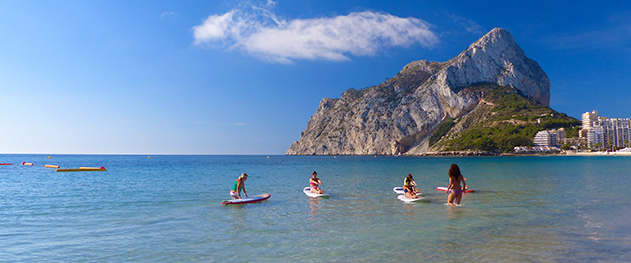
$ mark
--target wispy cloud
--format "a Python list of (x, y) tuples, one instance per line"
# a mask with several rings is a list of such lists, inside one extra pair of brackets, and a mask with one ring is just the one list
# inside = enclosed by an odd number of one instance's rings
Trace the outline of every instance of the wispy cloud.
[(576, 33), (567, 33), (551, 36), (543, 39), (550, 47), (558, 49), (593, 49), (614, 48), (631, 50), (631, 11), (629, 11), (613, 15), (606, 21), (600, 25), (592, 28), (584, 28)]
[(177, 13), (170, 11), (165, 11), (167, 12), (163, 12), (160, 16), (160, 18), (163, 20), (166, 18), (164, 17), (175, 16), (177, 15)]
[(473, 34), (477, 35), (481, 35), (486, 33), (488, 31), (474, 21), (470, 19), (457, 15), (453, 14), (449, 14), (449, 16), (455, 24), (461, 27), (465, 28), (466, 31)]
[(252, 6), (232, 10), (224, 14), (211, 15), (200, 25), (194, 27), (194, 43), (198, 45), (208, 45), (235, 50), (240, 50), (256, 56), (276, 62), (289, 63), (296, 59), (305, 59), (344, 60), (349, 59), (349, 55), (358, 56), (374, 55), (380, 50), (386, 47), (399, 46), (405, 47), (417, 44), (429, 48), (437, 44), (439, 40), (435, 33), (430, 30), (431, 24), (417, 18), (402, 18), (385, 13), (371, 12), (357, 12), (342, 16), (306, 19), (285, 20), (273, 13), (274, 2), (270, 1), (265, 7)]

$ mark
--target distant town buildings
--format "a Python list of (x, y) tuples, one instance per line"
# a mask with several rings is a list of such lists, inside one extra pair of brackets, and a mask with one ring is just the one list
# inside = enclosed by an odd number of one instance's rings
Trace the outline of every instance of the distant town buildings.
[(598, 112), (595, 110), (591, 112), (586, 112), (582, 114), (582, 129), (579, 133), (579, 137), (586, 138), (588, 147), (595, 149), (623, 148), (629, 146), (631, 135), (631, 119), (627, 118), (611, 118), (598, 116)]
[[(631, 119), (627, 118), (611, 118), (598, 116), (598, 112), (595, 110), (591, 112), (586, 112), (582, 114), (582, 127), (578, 134), (578, 138), (566, 138), (566, 133), (565, 129), (561, 128), (554, 130), (546, 130), (537, 132), (533, 140), (534, 147), (528, 147), (524, 146), (514, 147), (514, 152), (520, 153), (561, 152), (560, 148), (567, 149), (578, 149), (585, 146), (594, 150), (606, 150), (611, 151), (631, 146)], [(631, 148), (626, 148), (626, 152), (631, 152)]]

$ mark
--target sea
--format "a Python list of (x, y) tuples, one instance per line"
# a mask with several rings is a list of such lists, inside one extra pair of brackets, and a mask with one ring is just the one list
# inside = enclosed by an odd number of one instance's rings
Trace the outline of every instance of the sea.
[[(425, 157), (349, 156), (227, 156), (205, 155), (5, 155), (0, 155), (0, 163), (14, 163), (0, 166), (0, 262), (441, 262), (631, 262), (631, 157), (593, 156)], [(434, 189), (448, 184), (447, 171), (453, 162), (458, 165), (474, 193), (464, 194), (460, 207), (447, 206), (447, 194)], [(236, 178), (245, 171), (249, 176), (244, 186), (249, 196), (270, 193), (272, 198), (264, 202), (241, 205), (223, 205)], [(402, 185), (407, 174), (412, 174), (424, 196), (423, 202), (405, 203), (398, 200), (393, 188)], [(317, 171), (324, 191), (331, 196), (326, 199), (310, 198), (303, 193), (313, 171)], [(57, 172), (46, 164), (70, 168), (104, 166), (108, 171), (84, 172)], [(34, 164), (26, 167), (22, 162)]]

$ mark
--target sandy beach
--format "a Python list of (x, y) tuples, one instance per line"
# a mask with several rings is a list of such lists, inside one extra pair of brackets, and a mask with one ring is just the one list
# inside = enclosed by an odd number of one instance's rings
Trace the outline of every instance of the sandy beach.
[(631, 156), (631, 152), (608, 152), (604, 151), (594, 152), (579, 152), (569, 151), (564, 154), (560, 154), (562, 155), (579, 156)]

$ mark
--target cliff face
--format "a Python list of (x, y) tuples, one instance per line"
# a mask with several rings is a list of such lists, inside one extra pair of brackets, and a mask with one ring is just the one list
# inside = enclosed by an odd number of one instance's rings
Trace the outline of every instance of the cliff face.
[(473, 110), (479, 103), (483, 94), (467, 88), (483, 84), (496, 84), (502, 86), (512, 86), (526, 96), (545, 106), (549, 106), (549, 79), (536, 62), (528, 58), (506, 30), (497, 27), (475, 42), (453, 59), (443, 63), (420, 60), (406, 65), (396, 76), (377, 86), (361, 90), (348, 89), (339, 99), (323, 98), (316, 112), (310, 119), (305, 130), (301, 134), (300, 140), (293, 143), (287, 152), (288, 155), (384, 155), (417, 154), (425, 152), (428, 148), (427, 139), (444, 118), (457, 118)]

